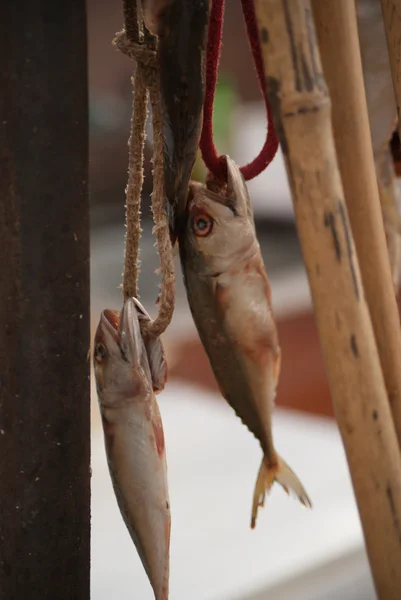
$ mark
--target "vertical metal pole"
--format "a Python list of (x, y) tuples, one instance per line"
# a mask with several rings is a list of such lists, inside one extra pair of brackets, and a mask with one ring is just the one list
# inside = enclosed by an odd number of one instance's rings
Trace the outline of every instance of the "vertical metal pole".
[(89, 225), (87, 183), (88, 157), (86, 26), (85, 1), (55, 2), (51, 0), (1, 2), (0, 13), (0, 599), (89, 599), (90, 457), (89, 305)]

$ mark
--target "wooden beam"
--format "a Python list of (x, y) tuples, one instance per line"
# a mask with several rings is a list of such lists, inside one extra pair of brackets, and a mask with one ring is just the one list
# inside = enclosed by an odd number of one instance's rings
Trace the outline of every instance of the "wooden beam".
[(89, 600), (90, 536), (90, 462), (89, 270), (88, 145), (86, 11), (84, 0), (60, 3), (49, 0), (31, 0), (27, 2), (2, 2), (0, 11), (0, 435), (0, 598)]

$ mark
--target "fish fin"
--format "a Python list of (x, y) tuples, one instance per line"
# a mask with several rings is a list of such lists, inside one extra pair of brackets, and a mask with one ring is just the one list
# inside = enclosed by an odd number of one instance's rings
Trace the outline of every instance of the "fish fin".
[(160, 337), (149, 334), (144, 334), (143, 339), (147, 354), (152, 380), (153, 391), (157, 394), (164, 389), (168, 374), (168, 368), (163, 345)]
[(253, 502), (251, 524), (251, 529), (255, 528), (258, 508), (264, 506), (266, 493), (269, 493), (272, 486), (275, 481), (281, 485), (288, 495), (290, 490), (296, 495), (301, 503), (307, 507), (312, 507), (311, 501), (305, 489), (295, 473), (291, 469), (281, 457), (277, 454), (277, 464), (270, 468), (266, 463), (265, 459), (263, 459), (260, 467), (255, 487)]
[[(163, 344), (159, 336), (155, 336), (151, 334), (143, 333), (141, 329), (142, 338), (147, 354), (149, 366), (152, 379), (153, 391), (157, 394), (164, 389), (168, 373)], [(136, 307), (139, 323), (150, 322), (151, 318), (146, 310), (137, 298), (133, 298)]]

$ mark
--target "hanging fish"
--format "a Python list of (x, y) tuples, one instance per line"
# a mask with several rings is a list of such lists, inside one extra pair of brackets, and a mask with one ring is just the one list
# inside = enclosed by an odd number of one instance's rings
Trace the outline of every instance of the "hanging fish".
[(136, 547), (155, 594), (155, 600), (168, 600), (170, 526), (171, 522), (169, 502), (165, 446), (162, 421), (154, 394), (162, 390), (166, 381), (167, 369), (162, 345), (159, 338), (145, 337), (141, 334), (140, 320), (149, 320), (149, 315), (136, 299), (129, 298), (125, 301), (121, 314), (112, 310), (103, 310), (95, 337), (94, 366), (99, 402), (102, 418), (107, 458), (116, 498), (123, 518)]
[(141, 0), (145, 24), (150, 32), (158, 36), (158, 48), (157, 53), (160, 71), (161, 100), (163, 116), (163, 128), (165, 187), (170, 215), (170, 227), (174, 240), (177, 220), (184, 212), (188, 194), (188, 187), (197, 152), (201, 132), (204, 96), (204, 61), (209, 13), (209, 0)]
[(244, 423), (260, 442), (264, 455), (257, 479), (253, 499), (251, 527), (255, 528), (258, 506), (263, 506), (266, 494), (275, 480), (288, 492), (292, 489), (303, 505), (312, 506), (307, 493), (296, 475), (277, 453), (273, 444), (271, 418), (279, 375), (281, 358), (276, 327), (271, 305), (271, 292), (255, 230), (252, 207), (244, 180), (238, 166), (227, 156), (228, 182), (226, 189), (216, 193), (197, 183), (191, 183), (185, 223), (178, 233), (181, 261), (190, 309), (201, 339), (222, 394)]

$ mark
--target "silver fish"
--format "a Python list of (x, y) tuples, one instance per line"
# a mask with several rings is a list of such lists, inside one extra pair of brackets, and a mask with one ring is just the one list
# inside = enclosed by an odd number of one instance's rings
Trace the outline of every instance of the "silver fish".
[(251, 201), (242, 174), (234, 162), (227, 156), (228, 178), (227, 188), (217, 193), (198, 183), (191, 183), (185, 222), (178, 234), (181, 261), (190, 309), (199, 334), (222, 394), (244, 423), (260, 442), (264, 455), (255, 486), (252, 509), (251, 527), (255, 528), (258, 506), (263, 506), (266, 494), (276, 480), (288, 492), (292, 489), (303, 505), (310, 506), (311, 502), (299, 479), (276, 451), (273, 443), (271, 419), (280, 371), (281, 355), (271, 301), (271, 291), (255, 230)]
[(163, 427), (155, 393), (163, 389), (168, 374), (162, 345), (159, 338), (145, 337), (141, 334), (140, 321), (149, 319), (149, 315), (136, 299), (129, 298), (125, 301), (121, 314), (112, 310), (103, 310), (95, 337), (94, 366), (99, 402), (102, 418), (107, 459), (115, 493), (122, 516), (136, 547), (153, 589), (156, 600), (168, 600), (170, 530), (171, 522), (167, 475), (166, 457)]

